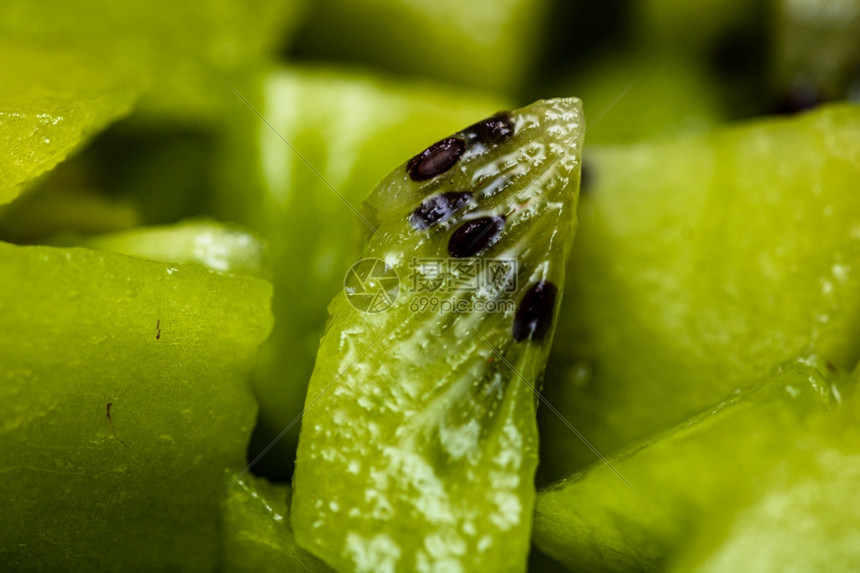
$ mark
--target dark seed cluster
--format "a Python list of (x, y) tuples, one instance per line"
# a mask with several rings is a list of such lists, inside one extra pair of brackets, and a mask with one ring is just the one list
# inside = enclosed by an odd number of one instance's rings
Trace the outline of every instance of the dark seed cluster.
[(518, 305), (513, 324), (512, 335), (515, 341), (522, 341), (527, 339), (542, 340), (550, 328), (554, 312), (558, 289), (552, 282), (541, 280), (530, 286)]
[[(446, 172), (456, 164), (465, 152), (467, 145), (475, 142), (488, 146), (494, 146), (506, 142), (514, 135), (515, 127), (509, 113), (503, 112), (474, 124), (462, 131), (462, 138), (450, 137), (439, 141), (411, 159), (406, 166), (407, 175), (414, 181), (426, 181)], [(557, 286), (545, 279), (531, 285), (518, 304), (512, 327), (512, 336), (516, 342), (527, 340), (541, 341), (551, 328), (558, 292)], [(498, 240), (506, 224), (506, 216), (482, 216), (464, 222), (449, 236), (448, 253), (454, 258), (463, 258), (475, 256)], [(475, 199), (470, 191), (449, 191), (436, 194), (424, 200), (407, 218), (415, 230), (424, 230), (448, 220)], [(582, 186), (587, 186), (591, 177), (590, 169), (583, 168), (581, 175)]]
[[(509, 113), (502, 112), (472, 125), (461, 132), (462, 137), (448, 137), (432, 145), (411, 159), (406, 166), (407, 175), (414, 181), (426, 181), (444, 173), (456, 165), (466, 149), (468, 143), (476, 142), (486, 145), (498, 145), (508, 140), (514, 135), (515, 127)], [(459, 226), (449, 239), (448, 250), (452, 257), (469, 257), (475, 255), (497, 240), (505, 225), (505, 216), (487, 216), (468, 221)], [(469, 191), (451, 191), (437, 194), (425, 200), (407, 218), (415, 230), (424, 230), (448, 220), (472, 201), (474, 197)]]
[(436, 224), (445, 222), (449, 219), (457, 212), (467, 205), (473, 198), (472, 194), (466, 191), (453, 191), (435, 195), (427, 199), (409, 215), (409, 220), (413, 227), (418, 230), (426, 229)]
[(474, 256), (496, 241), (504, 228), (506, 220), (504, 216), (485, 216), (467, 221), (457, 228), (449, 239), (448, 252), (452, 257), (461, 258)]
[(434, 144), (410, 160), (407, 164), (406, 170), (410, 178), (415, 181), (423, 181), (428, 180), (447, 171), (457, 163), (466, 149), (466, 143), (461, 139), (454, 137), (449, 137)]

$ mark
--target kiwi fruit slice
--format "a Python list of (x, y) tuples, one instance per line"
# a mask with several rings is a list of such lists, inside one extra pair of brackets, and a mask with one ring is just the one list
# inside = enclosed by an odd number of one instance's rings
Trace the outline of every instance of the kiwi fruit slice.
[(564, 272), (564, 262), (573, 239), (583, 125), (580, 101), (572, 98), (541, 101), (515, 111), (490, 117), (430, 146), (383, 179), (365, 202), (370, 229), (359, 261), (347, 275), (344, 289), (329, 305), (330, 316), (308, 392), (293, 483), (292, 522), (298, 544), (341, 571), (407, 571), (437, 568), (467, 571), (522, 571), (526, 567), (537, 461), (536, 394), (549, 349)]

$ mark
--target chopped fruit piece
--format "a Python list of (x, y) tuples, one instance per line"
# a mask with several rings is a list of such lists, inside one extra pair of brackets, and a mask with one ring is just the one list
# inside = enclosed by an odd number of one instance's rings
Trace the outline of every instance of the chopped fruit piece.
[(857, 525), (860, 521), (860, 496), (857, 491), (860, 480), (860, 451), (849, 454), (830, 449), (820, 451), (808, 460), (811, 466), (788, 479), (778, 475), (771, 476), (767, 492), (755, 502), (732, 516), (724, 515), (718, 517), (720, 524), (706, 528), (700, 540), (689, 547), (670, 570), (677, 573), (695, 571), (699, 573), (735, 573), (739, 571), (755, 571), (759, 573), (783, 573), (787, 571), (825, 571), (835, 573), (852, 573), (860, 570), (860, 546), (857, 542)]
[[(583, 124), (580, 102), (574, 98), (541, 101), (511, 113), (512, 136), (501, 145), (468, 144), (456, 165), (429, 182), (415, 183), (401, 167), (382, 180), (366, 202), (375, 227), (360, 258), (379, 260), (379, 267), (363, 283), (374, 292), (384, 288), (379, 277), (388, 269), (402, 278), (401, 292), (386, 310), (367, 314), (353, 307), (344, 293), (330, 304), (331, 319), (322, 341), (307, 397), (295, 474), (292, 521), (298, 543), (340, 571), (524, 571), (529, 548), (537, 441), (535, 417), (536, 395), (551, 340), (550, 327), (557, 300), (549, 301), (550, 283), (562, 284), (564, 265), (573, 238)], [(461, 228), (478, 213), (504, 213), (507, 221), (496, 242), (482, 250), (483, 259), (446, 258), (451, 230)], [(470, 190), (475, 200), (444, 223), (425, 229), (415, 229), (407, 217), (440, 187)], [(535, 323), (530, 335), (513, 337), (516, 303), (529, 310), (536, 283), (543, 285), (534, 309), (520, 312)], [(446, 283), (433, 291), (443, 311), (420, 303), (429, 294), (408, 284), (408, 275), (417, 283), (441, 279)], [(475, 289), (457, 284), (470, 275), (478, 281)], [(446, 304), (457, 310), (445, 313)]]
[[(260, 77), (252, 87), (237, 83), (236, 88), (272, 126), (274, 132), (236, 97), (221, 163), (219, 218), (236, 221), (259, 232), (269, 242), (274, 269), (276, 327), (263, 348), (253, 382), (262, 410), (251, 457), (271, 444), (285, 428), (291, 428), (254, 467), (285, 480), (291, 478), (299, 427), (294, 421), (300, 414), (326, 318), (326, 306), (343, 285), (345, 270), (357, 259), (361, 235), (372, 232), (355, 212), (370, 189), (406, 156), (460, 128), (505, 107), (498, 99), (425, 85), (414, 85), (384, 80), (371, 75), (325, 70), (280, 70)], [(451, 208), (466, 207), (455, 200)], [(418, 201), (410, 212), (417, 213)]]
[(838, 408), (811, 419), (811, 430), (798, 439), (796, 431), (788, 430), (782, 444), (774, 446), (775, 451), (785, 451), (788, 442), (790, 452), (801, 454), (786, 456), (767, 476), (759, 477), (762, 493), (753, 500), (729, 499), (727, 505), (704, 519), (695, 540), (685, 547), (669, 569), (674, 572), (695, 571), (705, 573), (733, 572), (747, 570), (769, 573), (789, 571), (821, 571), (848, 573), (860, 570), (860, 546), (857, 542), (857, 525), (860, 521), (860, 415), (860, 369), (856, 369), (850, 379), (839, 385), (844, 398)]
[[(569, 265), (566, 302), (559, 317), (559, 334), (547, 372), (547, 398), (606, 456), (645, 436), (663, 430), (748, 383), (766, 376), (774, 364), (804, 355), (824, 369), (827, 364), (849, 371), (860, 359), (860, 221), (860, 192), (860, 106), (838, 105), (793, 118), (767, 119), (697, 137), (622, 147), (591, 148), (587, 158), (592, 181), (580, 207), (581, 228)], [(542, 484), (573, 473), (592, 460), (593, 453), (578, 442), (555, 416), (543, 410), (541, 414)]]
[(536, 504), (534, 542), (549, 555), (578, 570), (622, 571), (663, 569), (670, 557), (688, 542), (699, 529), (707, 516), (755, 496), (770, 483), (762, 478), (785, 459), (803, 454), (801, 436), (807, 418), (826, 412), (835, 401), (828, 383), (816, 369), (798, 363), (787, 365), (770, 380), (688, 420), (667, 433), (645, 441), (608, 461), (576, 474), (540, 494)]
[(219, 502), (223, 493), (222, 472), (227, 468), (245, 467), (244, 454), (257, 409), (247, 380), (258, 348), (271, 327), (270, 285), (256, 278), (215, 273), (195, 265), (166, 264), (77, 248), (18, 247), (0, 243), (0, 491), (0, 563), (33, 570), (56, 571), (136, 569), (210, 571), (219, 568)]
[[(225, 106), (235, 98), (223, 80), (257, 65), (268, 58), (273, 50), (284, 47), (300, 19), (307, 0), (199, 0), (180, 2), (169, 0), (79, 0), (73, 3), (62, 0), (4, 0), (0, 9), (0, 37), (28, 45), (53, 46), (64, 51), (81, 55), (90, 68), (111, 72), (122, 71), (126, 84), (135, 86), (135, 95), (142, 95), (139, 108), (148, 113), (143, 124), (147, 130), (167, 118), (187, 124), (210, 125), (224, 116)], [(9, 53), (0, 50), (4, 55), (3, 62), (16, 60)], [(76, 74), (79, 66), (69, 66), (65, 73)]]
[(99, 131), (128, 112), (137, 93), (134, 82), (113, 68), (94, 65), (83, 58), (65, 52), (31, 48), (2, 39), (0, 43), (0, 78), (0, 169), (0, 205), (10, 202), (20, 194), (24, 185), (52, 168)]

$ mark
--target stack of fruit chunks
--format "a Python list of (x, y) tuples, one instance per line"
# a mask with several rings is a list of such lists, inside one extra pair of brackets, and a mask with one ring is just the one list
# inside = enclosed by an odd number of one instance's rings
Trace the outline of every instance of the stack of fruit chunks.
[[(448, 3), (396, 0), (110, 1), (6, 0), (0, 10), (0, 455), (0, 570), (343, 571), (857, 571), (860, 561), (860, 106), (860, 1), (633, 0), (622, 9), (560, 0)], [(410, 282), (413, 261), (472, 262), (503, 258), (514, 262), (515, 281), (481, 291), (446, 293), (445, 302), (470, 303), (469, 312), (438, 312)], [(355, 307), (344, 279), (354, 262), (373, 259), (400, 278), (390, 309), (369, 313)], [(486, 298), (513, 304), (502, 313), (476, 309)]]

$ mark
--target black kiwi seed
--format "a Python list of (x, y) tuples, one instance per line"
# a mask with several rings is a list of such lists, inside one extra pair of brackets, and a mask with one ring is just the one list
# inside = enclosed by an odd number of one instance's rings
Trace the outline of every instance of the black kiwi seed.
[(529, 288), (520, 301), (514, 319), (512, 333), (514, 340), (518, 342), (530, 338), (534, 340), (541, 340), (549, 330), (552, 322), (558, 290), (554, 284), (544, 279), (535, 283)]
[(451, 191), (432, 196), (427, 199), (409, 215), (409, 221), (415, 229), (420, 230), (426, 229), (438, 223), (444, 222), (469, 203), (473, 197), (471, 193), (464, 191)]
[(407, 173), (413, 181), (425, 181), (445, 172), (455, 165), (465, 151), (466, 145), (461, 138), (449, 137), (432, 145), (411, 159), (406, 166)]
[(464, 130), (467, 137), (472, 138), (486, 145), (498, 145), (510, 139), (514, 134), (515, 128), (512, 120), (507, 112), (503, 112), (483, 120), (472, 125)]
[(498, 238), (505, 225), (505, 216), (485, 216), (465, 222), (455, 230), (449, 240), (448, 251), (451, 256), (457, 258), (470, 257), (475, 255), (484, 249)]

